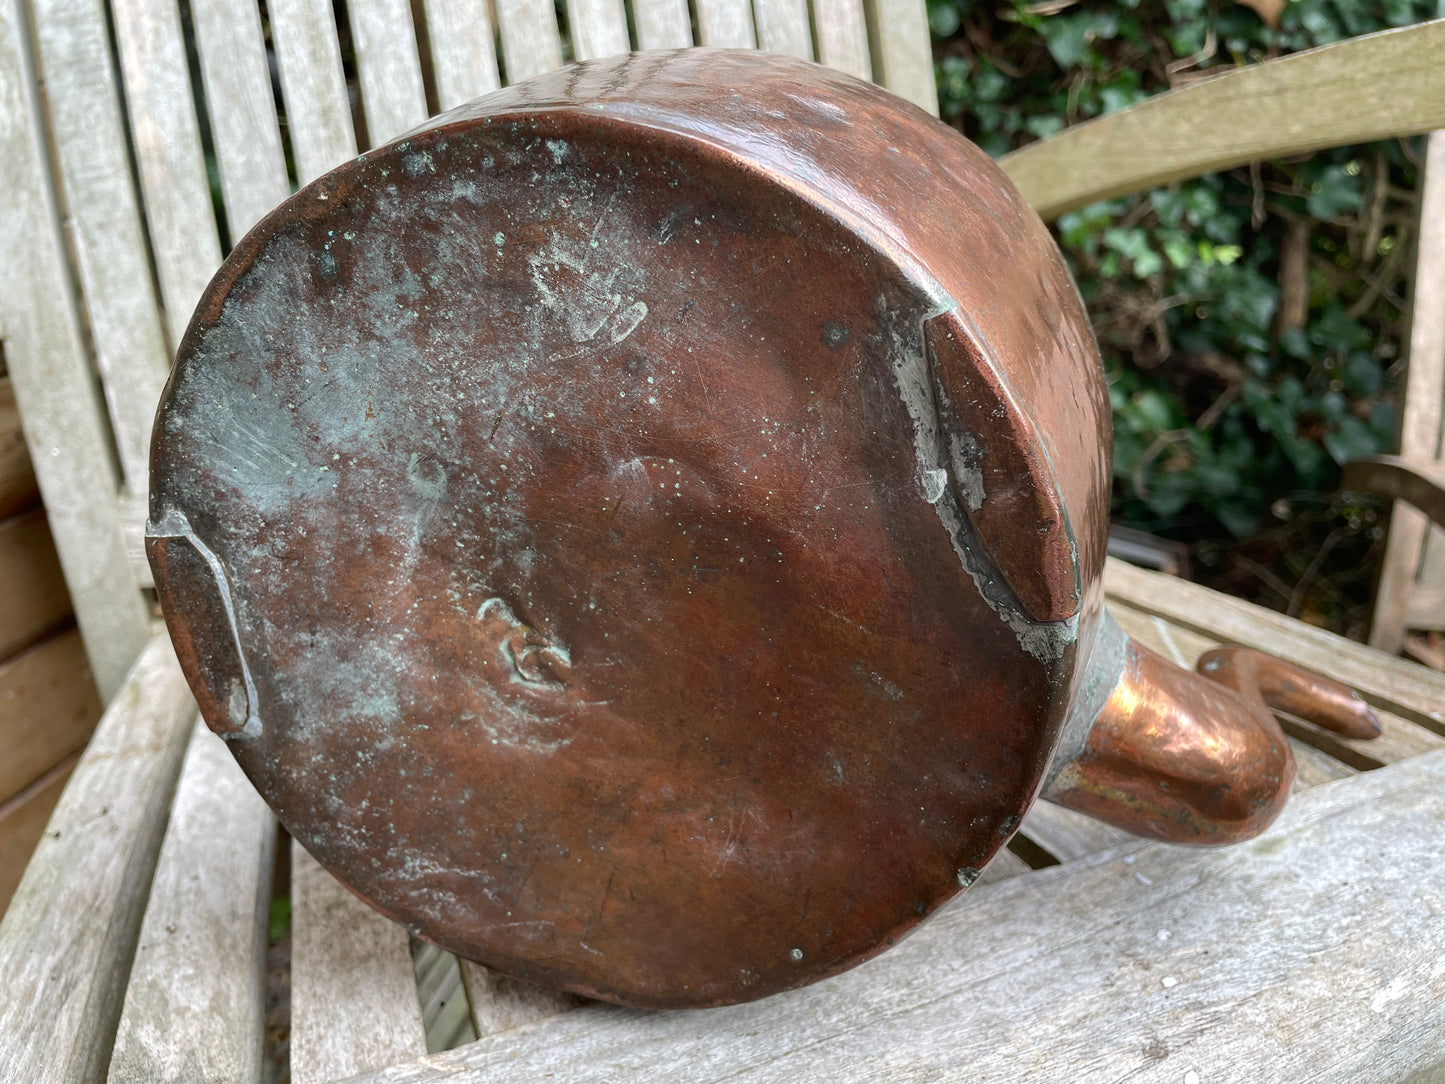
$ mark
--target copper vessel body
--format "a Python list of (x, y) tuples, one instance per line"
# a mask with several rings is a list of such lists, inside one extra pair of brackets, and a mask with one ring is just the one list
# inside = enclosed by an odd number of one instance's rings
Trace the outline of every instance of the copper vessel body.
[[(1203, 782), (1162, 813), (1131, 799), (1155, 790), (1193, 723), (1189, 711), (1140, 713), (1120, 690), (1155, 681), (1159, 701), (1185, 703), (1209, 682), (1161, 676), (1111, 640), (1101, 603), (1109, 473), (1109, 406), (1084, 309), (1045, 228), (988, 158), (948, 128), (875, 88), (808, 64), (758, 55), (693, 50), (581, 64), (486, 97), (315, 181), (262, 221), (230, 254), (191, 322), (156, 423), (147, 545), (168, 626), (205, 716), (295, 837), (369, 903), (445, 947), (517, 976), (632, 1005), (719, 1005), (814, 981), (881, 951), (978, 875), (1046, 783), (1082, 809), (1163, 837), (1215, 841), (1259, 830), (1289, 787), (1280, 759), (1256, 755), (1268, 718), (1236, 696), (1214, 720), (1221, 772), (1263, 775), (1244, 821)], [(1128, 723), (1112, 742), (1093, 718)]]

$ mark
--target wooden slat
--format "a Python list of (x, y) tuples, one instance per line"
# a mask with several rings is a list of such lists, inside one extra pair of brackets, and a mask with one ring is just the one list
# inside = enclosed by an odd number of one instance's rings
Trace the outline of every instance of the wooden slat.
[(58, 763), (82, 750), (102, 712), (79, 633), (72, 629), (54, 635), (0, 666), (0, 802), (7, 800), (36, 781)]
[(1129, 833), (1047, 801), (1037, 801), (1029, 811), (1020, 827), (1020, 833), (1061, 861), (1068, 861), (1115, 847), (1133, 838)]
[(298, 845), (292, 845), (291, 1078), (297, 1084), (316, 1084), (379, 1068), (425, 1052), (426, 1042), (406, 931), (360, 901)]
[(145, 525), (147, 517), (148, 493), (135, 494), (124, 492), (119, 495), (118, 504), (122, 530), (123, 547), (133, 574), (139, 586), (150, 589), (154, 586), (153, 574), (145, 554)]
[(271, 877), (277, 833), (274, 818), (218, 737), (196, 720), (150, 892), (107, 1079), (113, 1084), (202, 1084), (261, 1080), (267, 937)]
[(35, 472), (48, 507), (51, 526), (98, 685), (104, 698), (115, 691), (148, 636), (148, 618), (124, 553), (116, 501), (118, 479), (110, 453), (110, 438), (83, 343), (48, 173), (34, 71), (28, 49), (18, 30), (27, 24), (14, 0), (0, 0), (0, 194), (0, 331), (13, 388), (23, 417)]
[(814, 60), (812, 36), (807, 0), (755, 0), (754, 9), (758, 49), (808, 60)]
[(511, 85), (562, 66), (562, 51), (553, 0), (497, 0), (496, 7), (499, 25), (505, 83)]
[[(1422, 455), (1411, 457), (1375, 454), (1352, 460), (1346, 464), (1341, 476), (1341, 488), (1388, 497), (1409, 503), (1436, 523), (1445, 523), (1445, 466)], [(1426, 379), (1422, 383), (1421, 391), (1437, 392), (1443, 389), (1432, 380)], [(1441, 349), (1445, 351), (1445, 334), (1442, 333)], [(1445, 333), (1445, 320), (1441, 321), (1441, 331)], [(1428, 355), (1421, 360), (1428, 368)], [(1417, 438), (1416, 445), (1424, 442)], [(1440, 366), (1445, 369), (1445, 359)]]
[(366, 119), (368, 146), (375, 147), (384, 144), (422, 123), (427, 117), (426, 100), (409, 0), (349, 0), (347, 11), (356, 52), (356, 61), (362, 108)]
[(31, 507), (39, 501), (39, 492), (24, 436), (11, 382), (8, 376), (0, 376), (0, 520)]
[(1342, 763), (1321, 750), (1292, 738), (1291, 745), (1296, 764), (1297, 776), (1296, 789), (1304, 789), (1340, 779), (1347, 778), (1356, 773), (1356, 769)]
[(621, 0), (567, 0), (568, 22), (574, 60), (579, 61), (625, 54), (630, 51), (625, 10)]
[(1445, 21), (1377, 33), (1235, 70), (1151, 98), (1128, 109), (1073, 127), (1052, 138), (1007, 155), (999, 162), (1027, 198), (1045, 219), (1095, 201), (1266, 158), (1401, 135), (1423, 133), (1445, 126), (1445, 68), (1437, 60), (1445, 51)]
[(233, 246), (265, 214), (288, 196), (289, 187), (258, 9), (252, 0), (190, 0), (202, 77), (223, 192), (224, 212)]
[(818, 61), (824, 65), (865, 80), (872, 80), (872, 67), (869, 54), (867, 25), (864, 11), (860, 0), (813, 0), (814, 24), (817, 42)]
[(427, 1051), (445, 1050), (474, 1041), (477, 1037), (460, 971), (458, 957), (426, 942), (412, 938), (411, 948), (418, 999), (425, 1030)]
[(145, 213), (172, 349), (177, 345), (204, 288), (221, 260), (220, 245), (202, 150), (177, 6), (174, 0), (110, 0), (133, 144), (145, 205)]
[(142, 232), (117, 93), (118, 84), (101, 0), (34, 0), (32, 8), (44, 77), (48, 114), (93, 345), (110, 411), (111, 426), (127, 486), (137, 492), (145, 491), (150, 427), (168, 371), (169, 360)]
[(285, 108), (286, 121), (298, 182), (303, 185), (357, 155), (357, 149), (331, 0), (269, 0), (272, 39)]
[(695, 0), (699, 44), (703, 46), (737, 48), (755, 48), (757, 43), (750, 0)]
[(0, 659), (6, 659), (38, 640), (70, 616), (71, 605), (44, 511), (37, 509), (0, 522), (0, 615)]
[(876, 82), (935, 116), (939, 113), (934, 77), (930, 35), (924, 0), (866, 0), (869, 24), (870, 46)]
[(107, 711), (75, 769), (0, 926), (0, 973), (5, 976), (5, 995), (0, 1004), (0, 1080), (42, 1083), (92, 1081), (104, 1075), (174, 787), (196, 709), (166, 637), (152, 639)]
[[(1015, 854), (1006, 848), (1001, 848), (983, 870), (975, 884), (975, 888), (1032, 872), (1031, 867)], [(945, 906), (959, 906), (962, 897)]]
[[(1435, 463), (1440, 453), (1442, 412), (1445, 408), (1445, 131), (1435, 131), (1428, 138), (1420, 193), (1419, 230), (1412, 280), (1412, 295), (1407, 367), (1401, 393), (1402, 407), (1399, 449), (1402, 458), (1423, 463)], [(1392, 655), (1401, 652), (1410, 622), (1410, 603), (1416, 596), (1416, 571), (1428, 530), (1428, 520), (1421, 510), (1398, 501), (1393, 504), (1369, 634), (1371, 645)]]
[(919, 1080), (1221, 1081), (1340, 1082), (1402, 1080), (1437, 1063), (1445, 1024), (1445, 1000), (1437, 996), (1445, 915), (1435, 883), (1421, 881), (1422, 862), (1438, 861), (1438, 826), (1445, 817), (1445, 752), (1307, 791), (1260, 840), (1218, 851), (1144, 842), (973, 890), (877, 960), (821, 984), (720, 1011), (644, 1015), (595, 1006), (364, 1078), (371, 1084), (413, 1084), (665, 1077), (685, 1065), (688, 1081)]
[(1289, 618), (1186, 581), (1136, 568), (1110, 558), (1106, 565), (1106, 592), (1129, 606), (1224, 641), (1265, 650), (1335, 678), (1358, 690), (1370, 703), (1445, 735), (1445, 677)]
[(1445, 584), (1417, 584), (1407, 600), (1406, 619), (1408, 627), (1416, 629), (1438, 629), (1445, 628)]
[(693, 45), (690, 16), (687, 0), (633, 0), (632, 7), (634, 27), (636, 34), (636, 46), (639, 50), (683, 48)]
[(490, 3), (485, 0), (422, 0), (439, 107), (448, 110), (499, 87), (500, 81), (496, 56), (496, 43)]
[(42, 836), (49, 818), (78, 759), (78, 754), (63, 760), (24, 791), (0, 804), (0, 917), (4, 913), (31, 856)]
[(576, 996), (505, 976), (470, 961), (460, 960), (461, 977), (467, 993), (476, 1035), (485, 1037), (537, 1022), (586, 1004), (585, 1000)]

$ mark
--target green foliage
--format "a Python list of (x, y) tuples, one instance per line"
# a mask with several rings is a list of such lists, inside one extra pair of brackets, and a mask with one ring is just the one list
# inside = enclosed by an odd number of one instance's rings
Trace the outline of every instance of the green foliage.
[(291, 898), (289, 894), (273, 898), (270, 905), (268, 924), (268, 943), (273, 945), (278, 943), (289, 933), (291, 924)]
[[(1303, 513), (1348, 518), (1352, 529), (1379, 536), (1373, 519), (1328, 498), (1347, 459), (1391, 448), (1395, 439), (1395, 393), (1408, 253), (1413, 243), (1416, 148), (1392, 141), (1208, 176), (1132, 198), (1105, 201), (1061, 217), (1055, 229), (1095, 323), (1105, 360), (1115, 417), (1115, 517), (1144, 529), (1198, 542), (1207, 555)], [(929, 0), (942, 114), (994, 156), (1088, 118), (1113, 112), (1200, 74), (1435, 16), (1442, 0), (1290, 0), (1273, 29), (1250, 7), (1216, 0), (1098, 0), (1092, 3)]]

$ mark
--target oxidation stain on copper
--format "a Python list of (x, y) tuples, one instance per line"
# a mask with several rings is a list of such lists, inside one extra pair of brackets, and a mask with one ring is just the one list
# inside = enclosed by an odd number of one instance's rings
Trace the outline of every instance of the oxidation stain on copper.
[[(205, 715), (296, 839), (371, 904), (441, 945), (508, 973), (632, 1005), (693, 1006), (742, 1001), (837, 973), (887, 946), (979, 875), (1038, 792), (1066, 718), (1086, 748), (1085, 685), (1102, 705), (1120, 674), (1099, 642), (1110, 437), (1107, 398), (1081, 302), (1045, 229), (987, 157), (942, 125), (872, 86), (787, 58), (707, 50), (633, 56), (567, 68), (467, 105), (303, 188), (241, 241), (206, 292), (183, 343), (155, 426), (148, 549), (171, 634)], [(237, 732), (236, 683), (246, 690), (245, 724)]]

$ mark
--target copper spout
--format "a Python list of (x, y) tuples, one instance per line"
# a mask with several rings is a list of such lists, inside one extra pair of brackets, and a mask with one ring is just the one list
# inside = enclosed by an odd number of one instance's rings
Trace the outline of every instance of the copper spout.
[(1379, 720), (1357, 694), (1338, 683), (1258, 651), (1231, 646), (1212, 650), (1199, 659), (1197, 675), (1184, 671), (1130, 640), (1124, 645), (1122, 673), (1079, 750), (1056, 773), (1046, 793), (1049, 799), (1139, 835), (1178, 843), (1225, 844), (1255, 837), (1275, 819), (1286, 801), (1296, 771), (1289, 743), (1270, 709), (1283, 710), (1350, 737), (1367, 738), (1380, 734)]

